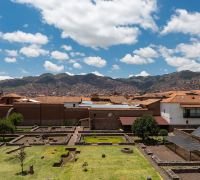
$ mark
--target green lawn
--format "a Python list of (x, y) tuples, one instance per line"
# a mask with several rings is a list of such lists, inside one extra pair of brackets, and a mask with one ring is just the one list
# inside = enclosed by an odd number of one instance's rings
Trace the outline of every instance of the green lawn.
[(84, 142), (89, 143), (120, 143), (125, 142), (125, 141), (124, 137), (120, 136), (86, 136), (84, 137), (83, 138)]
[[(151, 165), (143, 156), (136, 147), (132, 147), (135, 153), (131, 154), (125, 154), (120, 151), (123, 146), (89, 146), (77, 147), (82, 152), (77, 156), (79, 160), (67, 164), (63, 167), (57, 167), (59, 168), (52, 167), (52, 164), (60, 159), (61, 154), (65, 153), (65, 146), (33, 146), (35, 147), (26, 148), (25, 151), (27, 154), (27, 158), (25, 162), (25, 169), (27, 170), (30, 165), (34, 165), (35, 175), (28, 175), (23, 177), (15, 174), (20, 171), (20, 166), (17, 158), (15, 154), (6, 154), (7, 151), (17, 147), (0, 147), (0, 173), (3, 177), (4, 180), (27, 179), (37, 179), (41, 180), (45, 179), (66, 180), (97, 180), (95, 179), (108, 180), (145, 180), (147, 176), (151, 176), (153, 180), (161, 179), (160, 175), (159, 175)], [(84, 162), (88, 162), (88, 171), (84, 173), (82, 166)], [(102, 158), (102, 154), (106, 154), (106, 158)], [(44, 156), (44, 159), (41, 159), (41, 156)]]

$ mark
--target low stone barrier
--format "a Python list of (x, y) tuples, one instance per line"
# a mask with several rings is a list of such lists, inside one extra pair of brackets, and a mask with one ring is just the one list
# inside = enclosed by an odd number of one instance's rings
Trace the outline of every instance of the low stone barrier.
[(170, 179), (175, 180), (179, 180), (181, 178), (170, 169), (169, 170), (165, 170), (166, 174), (168, 175)]

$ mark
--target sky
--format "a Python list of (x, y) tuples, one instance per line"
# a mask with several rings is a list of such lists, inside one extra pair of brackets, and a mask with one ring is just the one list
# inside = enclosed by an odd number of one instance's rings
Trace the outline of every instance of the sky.
[(81, 75), (93, 73), (99, 76), (107, 76), (115, 78), (126, 78), (134, 76), (139, 76), (160, 75), (177, 71), (188, 70), (197, 72), (200, 71), (200, 1), (196, 0), (99, 0), (50, 0), (46, 1), (40, 0), (0, 0), (0, 80), (30, 76), (36, 76), (46, 73), (66, 73), (70, 75)]

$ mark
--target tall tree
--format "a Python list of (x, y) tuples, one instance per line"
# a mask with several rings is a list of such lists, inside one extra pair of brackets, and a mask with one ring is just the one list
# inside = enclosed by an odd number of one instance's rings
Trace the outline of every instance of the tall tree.
[(10, 123), (12, 122), (7, 119), (3, 119), (1, 120), (0, 121), (0, 133), (1, 133), (3, 137), (3, 141), (5, 141), (5, 134), (11, 132), (11, 133), (14, 132), (14, 128), (15, 129), (12, 123)]
[(149, 115), (144, 115), (141, 117), (136, 119), (132, 126), (132, 132), (137, 136), (141, 138), (142, 138), (143, 141), (147, 139), (148, 137), (153, 135), (157, 135), (158, 131), (158, 126), (153, 116)]
[(12, 113), (8, 118), (15, 127), (16, 129), (16, 126), (20, 124), (23, 120), (24, 119), (22, 114), (18, 113)]

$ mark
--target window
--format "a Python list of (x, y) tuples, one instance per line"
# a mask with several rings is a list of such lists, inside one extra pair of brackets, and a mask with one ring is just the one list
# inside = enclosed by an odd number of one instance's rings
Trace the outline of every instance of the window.
[(199, 118), (200, 116), (200, 108), (193, 108), (189, 109), (184, 109), (184, 118)]
[(73, 104), (73, 108), (74, 107), (77, 105)]

